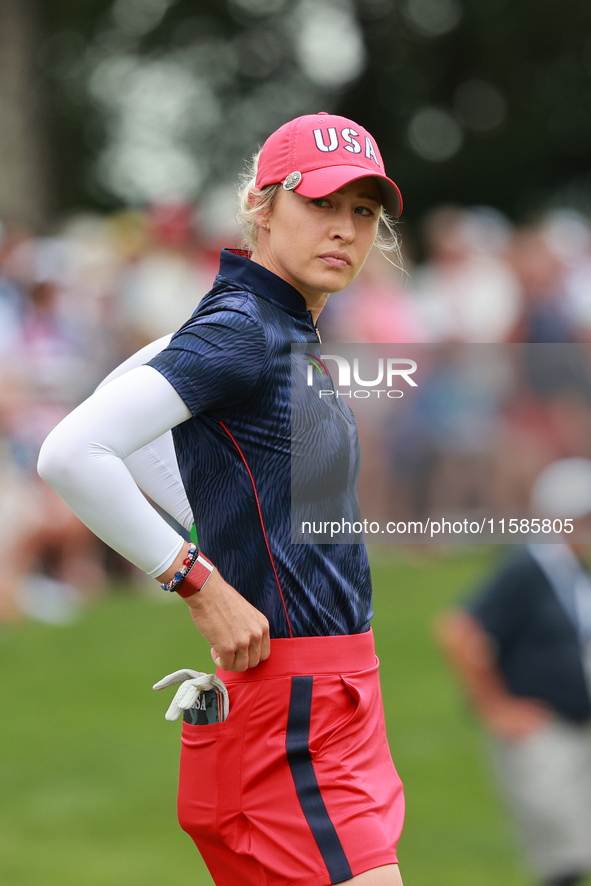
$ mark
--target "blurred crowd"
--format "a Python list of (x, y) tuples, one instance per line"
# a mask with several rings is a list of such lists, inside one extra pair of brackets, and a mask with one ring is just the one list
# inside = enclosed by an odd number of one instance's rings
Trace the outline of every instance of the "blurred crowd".
[[(0, 544), (5, 568), (0, 579), (0, 623), (28, 614), (51, 621), (67, 621), (87, 598), (100, 592), (108, 579), (129, 569), (74, 519), (56, 496), (37, 477), (35, 467), (40, 444), (51, 428), (93, 389), (114, 367), (141, 346), (179, 327), (190, 315), (215, 278), (220, 246), (233, 245), (234, 234), (221, 244), (194, 207), (182, 204), (116, 212), (109, 216), (80, 216), (67, 220), (50, 236), (43, 236), (7, 220), (0, 226)], [(403, 271), (375, 252), (352, 287), (330, 300), (319, 322), (324, 341), (336, 342), (481, 343), (492, 342), (591, 342), (591, 222), (578, 212), (561, 208), (515, 228), (500, 212), (486, 207), (464, 208), (437, 207), (424, 220), (420, 237), (412, 242), (402, 227)], [(421, 459), (407, 465), (408, 439), (391, 442), (402, 469), (426, 476)], [(554, 457), (591, 453), (566, 451), (558, 445), (538, 458), (535, 470)], [(541, 417), (532, 412), (520, 418), (524, 440)], [(584, 433), (579, 448), (591, 445)], [(577, 402), (572, 407), (572, 422), (576, 422)]]
[(107, 217), (83, 216), (71, 219), (51, 236), (38, 236), (22, 226), (5, 223), (0, 230), (0, 548), (5, 566), (0, 581), (0, 623), (26, 615), (57, 623), (72, 619), (87, 599), (99, 593), (114, 576), (141, 578), (136, 572), (97, 540), (35, 474), (39, 447), (50, 430), (95, 388), (114, 367), (143, 345), (181, 326), (210, 287), (217, 268), (217, 250), (206, 249), (193, 206), (161, 206), (144, 212), (126, 211)]
[[(423, 221), (421, 242), (414, 244), (403, 239), (404, 275), (374, 253), (355, 283), (346, 292), (330, 300), (320, 319), (325, 339), (346, 342), (416, 342), (430, 345), (428, 351), (408, 348), (398, 354), (419, 362), (420, 386), (391, 410), (391, 421), (378, 431), (375, 415), (368, 422), (358, 415), (364, 455), (360, 487), (361, 508), (376, 520), (425, 520), (428, 516), (478, 519), (492, 513), (508, 517), (526, 516), (531, 485), (539, 471), (557, 458), (591, 457), (591, 348), (591, 245), (589, 219), (572, 210), (557, 209), (516, 227), (499, 212), (489, 207), (462, 208), (447, 206), (435, 208)], [(487, 349), (486, 343), (505, 343), (505, 349)]]
[(577, 212), (559, 208), (516, 228), (500, 212), (488, 207), (463, 208), (446, 206), (434, 209), (423, 221), (421, 242), (408, 243), (401, 225), (404, 274), (383, 261), (375, 251), (357, 280), (343, 295), (330, 301), (320, 320), (329, 340), (348, 342), (567, 342), (588, 341), (591, 337), (591, 230), (588, 219)]

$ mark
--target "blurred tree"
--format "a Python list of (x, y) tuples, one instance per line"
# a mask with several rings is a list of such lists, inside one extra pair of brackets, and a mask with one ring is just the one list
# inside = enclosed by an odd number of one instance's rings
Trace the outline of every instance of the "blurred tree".
[(57, 208), (63, 210), (97, 206), (97, 198), (93, 192), (91, 170), (98, 151), (105, 138), (101, 116), (86, 87), (88, 58), (96, 32), (107, 16), (114, 0), (85, 0), (81, 3), (76, 0), (28, 0), (35, 3), (41, 27), (36, 56), (36, 64), (44, 86), (45, 108), (45, 125), (48, 141)]
[[(24, 209), (35, 198), (44, 206), (42, 147), (32, 86), (37, 63), (37, 96), (42, 95), (55, 188), (61, 208), (112, 206), (128, 200), (140, 202), (174, 190), (194, 198), (234, 178), (242, 158), (276, 126), (299, 113), (324, 109), (357, 118), (377, 136), (390, 174), (398, 180), (405, 197), (405, 220), (411, 224), (431, 205), (442, 202), (492, 204), (516, 217), (535, 209), (551, 198), (591, 209), (591, 4), (584, 0), (400, 0), (88, 0), (2, 0), (0, 99), (14, 121), (0, 132), (0, 157), (7, 172), (0, 193), (24, 193), (15, 202)], [(43, 26), (43, 40), (36, 39), (35, 12)], [(11, 206), (3, 195), (0, 212)]]
[[(69, 0), (45, 0), (43, 6), (46, 37), (38, 57), (47, 82), (54, 167), (63, 207), (92, 203), (105, 206), (178, 196), (192, 198), (200, 196), (214, 184), (234, 180), (243, 161), (274, 127), (323, 100), (332, 103), (350, 74), (347, 69), (334, 81), (322, 86), (307, 74), (300, 38), (300, 21), (310, 0), (293, 4), (283, 0), (97, 0), (79, 5)], [(361, 38), (346, 0), (333, 25), (335, 43), (341, 31), (349, 26), (349, 45), (357, 41), (358, 63), (364, 53)], [(313, 4), (301, 27), (317, 19)]]
[(516, 218), (540, 207), (553, 195), (564, 203), (578, 203), (582, 209), (591, 210), (591, 4), (586, 0), (413, 0), (357, 0), (357, 9), (368, 52), (368, 64), (364, 74), (338, 103), (341, 113), (362, 119), (383, 146), (388, 172), (400, 181), (411, 221), (436, 202), (484, 203), (499, 207)]
[(49, 209), (49, 180), (45, 142), (40, 111), (42, 88), (35, 64), (35, 54), (38, 43), (38, 33), (34, 0), (1, 0), (0, 9), (0, 218), (9, 218), (20, 223), (39, 225), (46, 219)]

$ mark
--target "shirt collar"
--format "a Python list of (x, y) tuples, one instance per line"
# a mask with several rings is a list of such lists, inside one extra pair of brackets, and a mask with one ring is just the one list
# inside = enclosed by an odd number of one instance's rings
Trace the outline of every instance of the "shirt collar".
[(561, 604), (586, 642), (591, 638), (591, 607), (588, 601), (591, 590), (591, 583), (588, 576), (582, 568), (578, 559), (570, 547), (562, 543), (539, 543), (526, 545), (530, 554), (544, 572)]
[(571, 575), (578, 575), (582, 570), (581, 566), (578, 559), (572, 550), (567, 544), (561, 543), (531, 543), (526, 546), (530, 553), (534, 558), (543, 568), (556, 574), (562, 572)]
[(250, 259), (250, 253), (242, 250), (223, 249), (221, 253), (219, 275), (234, 280), (246, 286), (260, 296), (276, 304), (283, 309), (294, 313), (303, 314), (308, 314), (305, 298), (290, 284), (267, 269)]

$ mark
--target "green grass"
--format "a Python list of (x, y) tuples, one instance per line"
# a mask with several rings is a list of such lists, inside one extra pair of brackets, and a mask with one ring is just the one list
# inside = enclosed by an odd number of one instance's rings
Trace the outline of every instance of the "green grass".
[[(180, 666), (210, 670), (209, 649), (191, 624), (181, 600), (121, 591), (102, 600), (73, 625), (58, 628), (29, 623), (3, 628), (0, 637), (0, 711), (0, 883), (4, 886), (107, 886), (199, 886), (212, 883), (198, 853), (176, 822), (176, 788), (180, 726), (163, 720), (172, 692), (153, 693), (150, 685)], [(529, 882), (515, 855), (507, 825), (483, 766), (479, 735), (432, 641), (431, 628), (435, 614), (467, 590), (489, 565), (492, 551), (410, 561), (392, 549), (381, 548), (372, 553), (376, 613), (374, 629), (381, 662), (385, 709), (393, 757), (407, 788), (407, 822), (400, 847), (401, 868), (407, 886), (524, 886)]]

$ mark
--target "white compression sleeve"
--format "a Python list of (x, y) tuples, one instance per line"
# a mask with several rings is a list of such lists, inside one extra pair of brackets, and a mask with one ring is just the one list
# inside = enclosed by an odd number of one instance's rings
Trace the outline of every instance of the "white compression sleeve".
[[(194, 517), (182, 481), (174, 447), (171, 430), (125, 458), (124, 463), (137, 484), (145, 493), (165, 511), (177, 520), (185, 529), (190, 530), (194, 522)], [(167, 335), (142, 348), (112, 371), (99, 385), (99, 389), (130, 370), (144, 364), (168, 345), (172, 336)]]
[(109, 545), (148, 574), (156, 576), (167, 570), (181, 549), (183, 540), (154, 509), (143, 496), (122, 460), (192, 416), (190, 411), (170, 383), (153, 367), (140, 366), (109, 382), (68, 415), (49, 435), (41, 449), (38, 468), (40, 474), (89, 528)]

